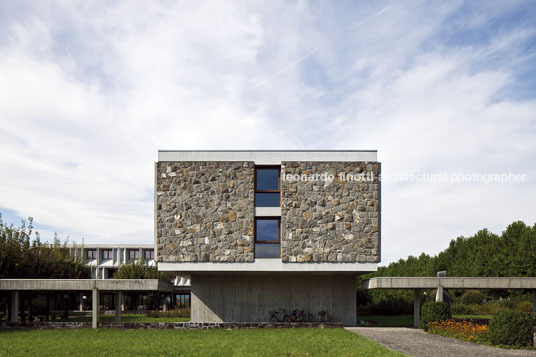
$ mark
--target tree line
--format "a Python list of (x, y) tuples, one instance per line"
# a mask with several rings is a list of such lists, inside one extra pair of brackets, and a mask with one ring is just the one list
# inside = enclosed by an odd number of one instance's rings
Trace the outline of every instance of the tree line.
[(33, 219), (29, 217), (27, 225), (23, 220), (20, 227), (15, 227), (13, 224), (9, 225), (4, 224), (0, 213), (0, 278), (4, 279), (13, 278), (55, 279), (79, 279), (90, 278), (90, 268), (84, 264), (82, 258), (77, 258), (71, 257), (66, 241), (62, 244), (60, 240), (55, 235), (53, 243), (45, 243), (41, 241), (40, 236), (38, 232), (33, 232)]
[[(500, 235), (492, 233), (486, 229), (482, 229), (472, 236), (468, 237), (460, 237), (452, 240), (447, 248), (435, 256), (431, 256), (423, 253), (417, 257), (411, 256), (392, 263), (385, 267), (379, 267), (377, 272), (365, 275), (358, 279), (358, 288), (362, 280), (374, 277), (401, 276), (410, 276), (435, 277), (438, 271), (446, 270), (449, 276), (486, 277), (536, 277), (536, 224), (531, 227), (519, 220), (509, 225)], [(369, 295), (374, 302), (404, 298), (410, 298), (410, 292), (404, 291), (369, 291)]]

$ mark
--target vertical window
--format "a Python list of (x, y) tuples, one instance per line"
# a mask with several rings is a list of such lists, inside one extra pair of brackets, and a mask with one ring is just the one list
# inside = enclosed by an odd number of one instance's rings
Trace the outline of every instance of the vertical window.
[(97, 250), (95, 249), (90, 249), (86, 250), (86, 258), (90, 260), (96, 259), (97, 257)]
[(255, 219), (255, 258), (280, 258), (280, 217), (259, 217)]
[(136, 250), (133, 249), (128, 251), (128, 255), (130, 260), (136, 260), (140, 258), (140, 254), (139, 250), (136, 249)]
[(154, 260), (154, 250), (150, 249), (146, 249), (145, 251), (144, 249), (144, 259), (147, 260)]
[(105, 249), (107, 250), (102, 250), (102, 259), (104, 260), (108, 260), (112, 259), (112, 250), (110, 249)]
[(265, 167), (256, 167), (255, 196), (255, 206), (260, 207), (280, 207), (280, 166), (267, 166)]

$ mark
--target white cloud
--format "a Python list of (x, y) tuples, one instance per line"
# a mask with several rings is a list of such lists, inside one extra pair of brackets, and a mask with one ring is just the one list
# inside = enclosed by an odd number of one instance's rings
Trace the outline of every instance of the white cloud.
[(521, 184), (451, 184), (383, 183), (383, 260), (388, 261), (423, 251), (433, 254), (446, 247), (450, 239), (486, 227), (498, 231), (517, 218), (532, 224), (530, 197), (535, 197), (534, 171), (529, 164), (535, 157), (535, 99), (520, 101), (497, 95), (516, 82), (516, 71), (527, 63), (526, 43), (534, 38), (534, 27), (512, 26), (484, 41), (456, 43), (448, 35), (459, 30), (477, 31), (503, 12), (478, 7), (465, 14), (464, 3), (362, 3), (344, 9), (312, 2), (172, 2), (152, 3), (131, 1), (108, 3), (34, 3), (0, 25), (0, 163), (0, 206), (36, 219), (79, 241), (151, 242), (153, 238), (153, 164), (157, 149), (275, 149), (287, 148), (322, 149), (378, 149), (384, 173), (431, 171), (526, 172), (532, 181)]

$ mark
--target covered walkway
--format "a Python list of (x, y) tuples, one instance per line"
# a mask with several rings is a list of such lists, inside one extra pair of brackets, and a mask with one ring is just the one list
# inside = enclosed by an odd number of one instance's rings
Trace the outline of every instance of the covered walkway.
[(121, 309), (122, 293), (126, 291), (132, 291), (161, 292), (172, 293), (174, 289), (173, 285), (170, 283), (153, 279), (112, 279), (104, 280), (82, 279), (0, 279), (0, 290), (11, 291), (11, 306), (9, 314), (9, 321), (14, 323), (18, 322), (19, 308), (19, 291), (92, 291), (92, 327), (97, 329), (99, 322), (99, 295), (101, 291), (110, 292), (115, 292), (115, 310), (116, 322), (120, 322), (121, 318)]
[(437, 301), (442, 301), (443, 293), (443, 289), (459, 289), (468, 290), (472, 289), (485, 290), (532, 290), (532, 310), (536, 313), (536, 278), (514, 277), (379, 277), (363, 281), (363, 289), (412, 289), (414, 292), (414, 327), (419, 328), (420, 318), (421, 290), (426, 289), (437, 289)]

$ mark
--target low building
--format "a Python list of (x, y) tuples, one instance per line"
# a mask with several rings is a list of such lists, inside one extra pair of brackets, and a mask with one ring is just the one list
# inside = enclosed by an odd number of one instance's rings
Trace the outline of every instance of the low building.
[[(85, 244), (81, 246), (74, 245), (68, 248), (72, 257), (81, 257), (84, 261), (91, 269), (91, 279), (112, 279), (115, 272), (119, 269), (122, 264), (128, 264), (143, 259), (149, 266), (156, 266), (154, 255), (154, 245), (148, 244)], [(190, 280), (189, 276), (182, 275), (174, 277), (173, 281), (175, 289), (174, 294), (168, 297), (167, 306), (172, 308), (177, 307), (188, 307), (190, 304)], [(126, 294), (123, 303), (123, 310), (144, 310), (148, 308), (154, 308), (154, 302), (150, 302), (144, 295)], [(100, 305), (103, 310), (114, 309), (114, 298), (113, 294), (102, 293), (100, 296)], [(89, 298), (84, 294), (79, 294), (78, 303), (80, 309), (88, 309), (90, 305)]]

